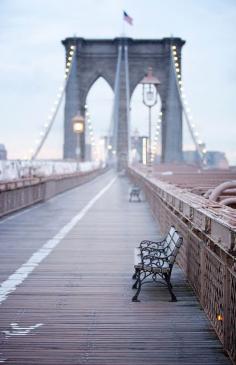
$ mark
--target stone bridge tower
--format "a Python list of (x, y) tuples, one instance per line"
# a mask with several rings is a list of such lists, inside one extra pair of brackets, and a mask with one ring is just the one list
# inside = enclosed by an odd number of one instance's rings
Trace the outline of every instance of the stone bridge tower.
[[(76, 45), (76, 56), (72, 68), (66, 91), (64, 130), (64, 159), (75, 158), (76, 137), (73, 132), (71, 120), (78, 111), (83, 116), (85, 112), (84, 107), (87, 95), (92, 85), (99, 77), (103, 77), (108, 83), (114, 91), (115, 87), (115, 78), (118, 53), (119, 47), (128, 47), (129, 77), (129, 89), (130, 91), (129, 100), (132, 95), (133, 91), (146, 74), (148, 67), (152, 67), (154, 75), (160, 80), (161, 84), (159, 90), (162, 106), (162, 162), (177, 162), (182, 160), (182, 109), (178, 93), (174, 72), (171, 61), (171, 45), (176, 44), (178, 56), (181, 64), (181, 49), (185, 42), (179, 38), (165, 38), (160, 40), (121, 38), (116, 38), (112, 40), (101, 39), (67, 38), (62, 42), (66, 49), (67, 56), (71, 45)], [(126, 167), (128, 160), (129, 131), (127, 110), (128, 111), (125, 78), (125, 69), (124, 52), (122, 52), (119, 86), (117, 137), (117, 153), (118, 169)]]

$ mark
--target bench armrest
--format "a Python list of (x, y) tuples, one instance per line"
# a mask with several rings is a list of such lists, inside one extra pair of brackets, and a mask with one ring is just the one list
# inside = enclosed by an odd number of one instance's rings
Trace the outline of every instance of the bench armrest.
[(145, 247), (152, 247), (157, 249), (160, 248), (165, 245), (166, 241), (165, 238), (164, 240), (158, 241), (143, 240), (140, 244), (139, 246), (140, 248), (141, 249)]
[(166, 257), (166, 250), (165, 248), (149, 246), (147, 247), (140, 248), (140, 255), (142, 256), (151, 255), (159, 257)]
[(147, 266), (153, 267), (157, 267), (161, 268), (165, 266), (165, 268), (167, 263), (169, 265), (168, 259), (165, 257), (164, 256), (162, 257), (155, 255), (151, 254), (151, 255), (148, 254), (142, 257), (141, 256), (142, 265)]

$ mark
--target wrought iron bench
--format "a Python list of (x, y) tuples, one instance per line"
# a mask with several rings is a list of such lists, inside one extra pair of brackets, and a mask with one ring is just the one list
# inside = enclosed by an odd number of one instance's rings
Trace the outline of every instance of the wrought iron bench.
[(166, 237), (160, 241), (155, 242), (146, 240), (141, 242), (138, 248), (135, 249), (135, 266), (134, 264), (135, 272), (132, 279), (136, 280), (132, 288), (137, 290), (135, 294), (132, 299), (133, 302), (139, 302), (138, 297), (140, 293), (142, 285), (147, 278), (151, 277), (154, 282), (157, 282), (158, 277), (162, 279), (162, 283), (164, 283), (167, 287), (171, 296), (171, 301), (178, 301), (174, 293), (173, 293), (171, 281), (170, 282), (172, 270), (175, 260), (183, 241), (176, 229), (172, 226), (169, 231)]
[(130, 195), (129, 200), (131, 202), (134, 196), (135, 197), (136, 197), (139, 202), (141, 202), (140, 195), (141, 191), (139, 187), (137, 186), (133, 186), (130, 191)]

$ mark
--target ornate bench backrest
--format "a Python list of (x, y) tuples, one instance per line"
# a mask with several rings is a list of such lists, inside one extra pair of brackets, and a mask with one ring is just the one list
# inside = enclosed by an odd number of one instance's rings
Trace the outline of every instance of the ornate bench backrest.
[[(176, 228), (172, 227), (171, 228), (167, 236), (166, 240), (168, 243), (168, 244), (165, 248), (165, 254), (168, 258), (168, 261), (170, 265), (173, 265), (179, 250), (182, 244), (183, 240), (183, 239), (175, 229)], [(171, 231), (171, 235), (170, 233)]]
[(166, 245), (167, 247), (170, 243), (172, 239), (172, 237), (176, 231), (176, 230), (174, 226), (171, 226), (171, 227), (165, 239), (166, 243)]

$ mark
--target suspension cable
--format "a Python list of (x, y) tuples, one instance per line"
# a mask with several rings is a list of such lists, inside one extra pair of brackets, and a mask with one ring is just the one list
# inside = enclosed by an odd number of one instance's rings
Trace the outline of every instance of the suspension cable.
[[(160, 144), (161, 132), (162, 118), (162, 114), (163, 114), (161, 110), (159, 113), (159, 114), (156, 125), (156, 127), (154, 139), (154, 143), (153, 154), (157, 156), (158, 154), (158, 148)], [(153, 160), (152, 161), (153, 163)]]
[(127, 131), (128, 137), (127, 135), (128, 141), (128, 162), (130, 162), (130, 147), (131, 143), (130, 138), (131, 134), (130, 127), (130, 89), (129, 76), (129, 72), (128, 53), (128, 47), (126, 44), (124, 48), (125, 54), (125, 75), (126, 93), (126, 103), (127, 121)]
[(189, 108), (187, 108), (187, 104), (186, 97), (183, 91), (184, 91), (183, 84), (181, 77), (180, 70), (180, 66), (177, 53), (176, 46), (172, 44), (171, 49), (171, 60), (175, 76), (177, 88), (179, 96), (179, 97), (183, 111), (187, 124), (189, 131), (196, 148), (199, 157), (202, 164), (203, 165), (207, 164), (206, 163), (206, 150), (205, 145), (202, 141), (197, 139), (198, 135), (198, 133), (194, 131), (195, 124), (191, 123), (192, 118), (189, 114)]
[(122, 51), (122, 47), (120, 44), (118, 48), (118, 53), (116, 71), (114, 89), (114, 93), (113, 106), (112, 111), (110, 128), (108, 145), (113, 147), (112, 148), (115, 152), (117, 148), (117, 137), (118, 117), (118, 111), (119, 103), (118, 105), (119, 95), (119, 89), (120, 75), (121, 63)]
[(76, 53), (76, 45), (71, 45), (70, 48), (69, 54), (66, 62), (65, 77), (64, 75), (65, 80), (63, 84), (59, 89), (56, 100), (54, 103), (54, 106), (51, 111), (53, 113), (49, 116), (49, 120), (44, 126), (45, 129), (40, 133), (41, 139), (38, 144), (30, 159), (35, 160), (36, 159), (44, 144), (53, 125), (60, 107), (63, 99), (68, 82), (70, 77), (74, 62)]
[(85, 108), (86, 112), (85, 113), (85, 117), (86, 123), (88, 126), (88, 137), (90, 141), (91, 149), (91, 161), (92, 159), (93, 153), (92, 149), (96, 147), (94, 134), (94, 130), (90, 114), (88, 110), (88, 106), (86, 103)]

